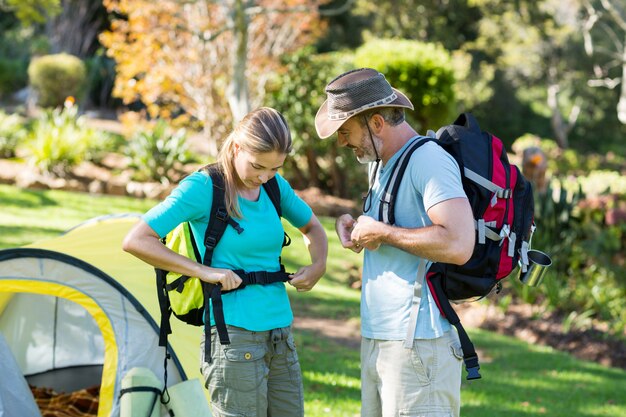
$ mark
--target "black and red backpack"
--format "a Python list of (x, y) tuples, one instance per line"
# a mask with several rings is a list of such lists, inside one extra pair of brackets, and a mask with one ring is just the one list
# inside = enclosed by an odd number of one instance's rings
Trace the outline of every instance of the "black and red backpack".
[(441, 313), (457, 329), (463, 350), (468, 379), (480, 379), (478, 359), (474, 347), (450, 303), (461, 303), (481, 299), (493, 291), (500, 292), (501, 280), (507, 277), (519, 264), (524, 272), (528, 264), (527, 253), (534, 228), (534, 202), (531, 184), (523, 176), (517, 166), (510, 164), (502, 141), (490, 133), (482, 131), (474, 117), (468, 113), (462, 113), (453, 124), (442, 127), (432, 138), (418, 138), (409, 145), (398, 159), (383, 194), (386, 198), (380, 204), (379, 220), (389, 224), (395, 224), (394, 201), (403, 175), (412, 154), (424, 144), (430, 141), (437, 143), (453, 156), (460, 168), (463, 187), (473, 211), (476, 234), (476, 244), (470, 260), (464, 265), (433, 263), (426, 272), (424, 278)]

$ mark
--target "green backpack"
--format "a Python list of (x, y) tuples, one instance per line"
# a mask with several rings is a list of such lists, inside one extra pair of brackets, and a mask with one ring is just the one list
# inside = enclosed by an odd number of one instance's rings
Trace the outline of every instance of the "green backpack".
[[(221, 344), (230, 344), (223, 313), (221, 296), (223, 292), (220, 285), (207, 283), (197, 278), (179, 274), (161, 269), (155, 267), (158, 297), (161, 312), (160, 335), (159, 345), (167, 348), (167, 336), (171, 333), (170, 318), (171, 314), (189, 325), (205, 326), (205, 359), (211, 361), (210, 349), (211, 343), (208, 301), (211, 300), (213, 315)], [(244, 232), (239, 224), (228, 215), (225, 205), (224, 191), (225, 192), (223, 173), (214, 164), (204, 168), (211, 177), (213, 185), (213, 198), (209, 222), (204, 236), (205, 254), (202, 260), (192, 231), (188, 222), (182, 223), (161, 240), (167, 247), (180, 254), (208, 266), (211, 264), (214, 251), (220, 239), (229, 225), (239, 233)], [(242, 289), (249, 285), (288, 281), (289, 276), (281, 262), (281, 269), (277, 272), (256, 271), (250, 272), (235, 270), (242, 280), (242, 284), (233, 291)], [(280, 190), (275, 177), (262, 184), (275, 208), (278, 216), (283, 217), (280, 205)], [(285, 233), (283, 247), (290, 244), (290, 237)]]

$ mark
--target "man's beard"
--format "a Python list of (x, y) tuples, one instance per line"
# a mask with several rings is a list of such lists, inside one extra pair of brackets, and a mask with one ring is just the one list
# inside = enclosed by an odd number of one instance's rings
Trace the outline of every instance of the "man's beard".
[[(363, 155), (361, 156), (356, 155), (358, 162), (362, 164), (366, 164), (377, 161), (377, 153), (375, 149), (375, 144), (379, 143), (380, 139), (374, 136), (373, 135), (370, 139), (369, 135), (364, 133), (364, 136), (361, 142), (360, 150), (363, 151)], [(369, 144), (366, 146), (365, 144)]]

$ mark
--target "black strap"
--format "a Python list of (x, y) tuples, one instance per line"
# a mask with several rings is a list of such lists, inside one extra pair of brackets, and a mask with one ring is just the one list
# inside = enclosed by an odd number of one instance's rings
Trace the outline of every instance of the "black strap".
[(148, 386), (140, 386), (136, 387), (125, 388), (120, 390), (120, 400), (123, 395), (128, 393), (137, 392), (152, 392), (155, 394), (152, 400), (151, 406), (148, 409), (147, 417), (151, 416), (155, 405), (157, 401), (161, 394), (161, 390), (159, 388)]
[(479, 372), (480, 368), (478, 358), (474, 346), (462, 325), (458, 316), (449, 301), (443, 289), (443, 284), (444, 274), (438, 272), (433, 274), (429, 273), (428, 276), (429, 287), (434, 291), (434, 296), (440, 309), (446, 318), (457, 330), (463, 353), (463, 358), (468, 375), (465, 379), (470, 380), (482, 378)]
[[(211, 266), (214, 251), (219, 241), (225, 232), (227, 225), (231, 226), (240, 234), (243, 230), (237, 222), (228, 215), (225, 204), (225, 186), (223, 174), (215, 164), (206, 168), (213, 182), (213, 199), (209, 221), (205, 234), (204, 242), (205, 246), (205, 253), (202, 263), (207, 266)], [(210, 319), (208, 305), (208, 300), (211, 300), (211, 308), (221, 344), (226, 345), (230, 343), (225, 321), (221, 296), (223, 292), (220, 285), (214, 285), (203, 282), (205, 305), (205, 360), (211, 363), (211, 350)], [(288, 280), (288, 274), (284, 272), (284, 268), (281, 262), (281, 270), (277, 273), (258, 272), (248, 273), (241, 271), (234, 271), (242, 277), (243, 282), (237, 289), (241, 289), (250, 284), (261, 284)], [(280, 202), (280, 190), (276, 178), (273, 177), (263, 185), (279, 217), (283, 214)], [(285, 232), (283, 246), (289, 245), (291, 239)]]
[(166, 279), (167, 271), (161, 269), (155, 268), (156, 274), (157, 293), (161, 316), (159, 331), (159, 346), (167, 347), (167, 336), (172, 333), (170, 322), (169, 320), (172, 313), (167, 288)]

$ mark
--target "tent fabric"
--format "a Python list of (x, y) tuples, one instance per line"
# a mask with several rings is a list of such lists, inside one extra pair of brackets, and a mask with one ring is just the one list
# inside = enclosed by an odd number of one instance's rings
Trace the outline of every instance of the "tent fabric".
[[(62, 369), (77, 369), (101, 365), (99, 417), (119, 415), (119, 392), (123, 375), (134, 367), (139, 366), (150, 368), (159, 378), (163, 378), (164, 349), (158, 346), (158, 325), (160, 314), (156, 293), (153, 268), (121, 250), (121, 243), (128, 230), (138, 221), (138, 216), (114, 216), (90, 220), (57, 237), (20, 248), (0, 251), (0, 331), (5, 337), (23, 374), (27, 376)], [(168, 386), (189, 378), (199, 378), (199, 345), (201, 329), (173, 320), (174, 336), (170, 338), (172, 358), (168, 363)], [(5, 378), (0, 378), (0, 391), (5, 389)]]
[(17, 362), (10, 353), (7, 343), (0, 332), (0, 373), (3, 381), (7, 381), (5, 389), (0, 389), (0, 417), (10, 417), (14, 416), (29, 417), (41, 417), (41, 414), (28, 385), (22, 374)]

